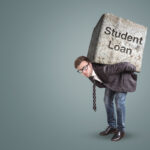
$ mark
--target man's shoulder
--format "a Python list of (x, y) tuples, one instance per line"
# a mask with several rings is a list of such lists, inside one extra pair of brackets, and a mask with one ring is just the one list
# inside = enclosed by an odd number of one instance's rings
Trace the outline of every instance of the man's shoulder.
[(105, 66), (105, 64), (98, 63), (92, 62), (92, 65), (96, 67)]
[(92, 62), (92, 65), (94, 69), (97, 69), (102, 68), (106, 65), (104, 64), (96, 63)]
[(92, 64), (93, 68), (96, 74), (99, 75), (99, 73), (103, 73), (104, 68), (105, 64), (93, 63)]

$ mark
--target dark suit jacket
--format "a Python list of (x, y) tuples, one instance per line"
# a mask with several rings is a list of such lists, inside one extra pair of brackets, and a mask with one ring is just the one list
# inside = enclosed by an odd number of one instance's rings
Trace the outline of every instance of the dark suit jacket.
[[(103, 83), (100, 83), (100, 82), (96, 80), (96, 86), (98, 86), (100, 88), (105, 88), (105, 87), (109, 88), (114, 91), (121, 92), (134, 92), (136, 89), (137, 76), (134, 72), (136, 71), (136, 67), (130, 63), (128, 62), (120, 62), (122, 63), (112, 64), (102, 64), (92, 63), (93, 68), (97, 76), (101, 79)], [(92, 76), (88, 78), (93, 82)]]

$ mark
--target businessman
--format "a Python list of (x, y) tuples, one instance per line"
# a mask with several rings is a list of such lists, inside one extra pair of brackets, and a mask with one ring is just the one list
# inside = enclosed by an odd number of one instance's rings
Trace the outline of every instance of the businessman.
[[(100, 88), (105, 88), (104, 101), (105, 106), (107, 115), (107, 119), (108, 125), (105, 130), (99, 133), (101, 136), (105, 136), (109, 134), (114, 134), (111, 139), (113, 141), (118, 141), (124, 137), (125, 135), (125, 101), (127, 93), (128, 92), (134, 92), (136, 89), (137, 76), (134, 72), (136, 71), (136, 67), (130, 63), (128, 62), (124, 62), (113, 64), (100, 64), (91, 62), (87, 57), (83, 56), (79, 56), (74, 62), (74, 66), (77, 70), (77, 72), (81, 73), (81, 74), (89, 79), (93, 84), (93, 108), (95, 112), (96, 110), (96, 93), (95, 88), (96, 86)], [(116, 110), (114, 108), (114, 101), (112, 100), (115, 100)], [(115, 110), (116, 112), (116, 117), (115, 114)]]

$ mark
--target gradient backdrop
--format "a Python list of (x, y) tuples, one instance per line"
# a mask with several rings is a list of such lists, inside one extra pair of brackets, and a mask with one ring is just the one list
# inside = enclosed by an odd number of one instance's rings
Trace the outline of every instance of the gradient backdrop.
[(150, 71), (149, 67), (150, 53), (149, 49), (150, 45), (150, 37), (148, 33), (143, 57), (142, 71), (138, 75), (137, 91), (133, 93), (128, 93), (126, 101), (126, 137), (122, 140), (116, 143), (110, 141), (112, 135), (105, 137), (101, 137), (97, 134), (106, 128), (107, 124), (106, 119), (106, 114), (103, 101), (104, 89), (97, 88), (97, 103), (98, 111), (95, 113), (92, 109), (92, 85), (90, 81), (77, 73), (74, 67), (74, 60), (81, 55), (87, 55), (88, 48), (90, 43), (92, 32), (96, 24), (103, 13), (109, 12), (113, 14), (133, 21), (137, 23), (145, 25), (149, 28), (150, 22), (150, 0), (126, 0), (122, 1), (118, 0), (29, 0), (0, 0), (0, 150), (101, 150), (114, 150), (118, 149), (125, 150), (129, 149), (136, 150), (148, 150), (150, 146), (150, 142), (149, 138), (150, 134), (150, 89), (149, 85), (150, 81), (149, 75)]

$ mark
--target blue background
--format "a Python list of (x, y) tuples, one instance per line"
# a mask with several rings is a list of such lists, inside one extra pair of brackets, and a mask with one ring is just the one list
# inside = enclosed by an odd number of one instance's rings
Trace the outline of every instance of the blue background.
[(74, 60), (81, 55), (87, 55), (88, 48), (90, 43), (92, 33), (94, 28), (102, 14), (109, 12), (121, 17), (149, 27), (150, 21), (150, 0), (144, 0), (73, 0), (0, 0), (0, 149), (3, 150), (87, 150), (123, 149), (121, 150), (132, 149), (140, 150), (143, 149), (148, 150), (150, 146), (149, 137), (150, 118), (149, 81), (149, 62), (150, 52), (148, 47), (150, 47), (149, 34), (147, 35), (142, 64), (142, 71), (138, 75), (137, 90), (133, 93), (128, 93), (126, 101), (126, 137), (122, 140), (116, 143), (110, 141), (112, 135), (106, 137), (102, 137), (97, 134), (107, 126), (106, 118), (106, 114), (103, 101), (104, 89), (97, 88), (97, 103), (98, 111), (95, 113), (92, 109), (92, 85), (90, 81), (77, 73), (74, 67)]

